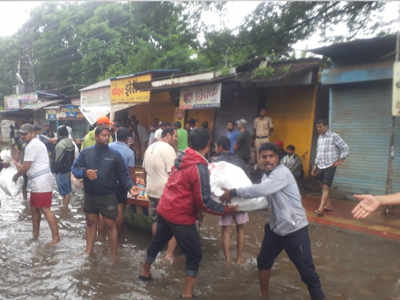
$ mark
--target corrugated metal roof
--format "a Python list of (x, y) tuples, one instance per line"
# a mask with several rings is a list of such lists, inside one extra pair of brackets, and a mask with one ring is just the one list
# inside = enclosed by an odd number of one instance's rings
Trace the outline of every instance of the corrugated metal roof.
[(222, 82), (222, 81), (234, 78), (233, 76), (227, 76), (225, 77), (220, 77), (212, 79), (204, 80), (191, 81), (189, 82), (180, 83), (165, 85), (158, 87), (152, 87), (151, 90), (154, 91), (161, 91), (165, 90), (181, 88), (186, 87), (196, 86), (209, 84), (218, 82)]
[(49, 91), (41, 91), (39, 90), (35, 92), (39, 98), (43, 98), (51, 100), (63, 98), (65, 96), (57, 94), (48, 92)]
[(166, 76), (170, 74), (178, 73), (181, 70), (177, 69), (155, 69), (153, 70), (148, 70), (131, 74), (122, 75), (115, 77), (111, 78), (111, 80), (121, 79), (136, 76), (148, 74), (152, 74), (154, 76), (152, 77), (157, 77)]
[(43, 101), (32, 104), (29, 104), (24, 106), (24, 110), (36, 110), (34, 111), (41, 109), (50, 105), (51, 105), (63, 102), (64, 100), (57, 99), (59, 100), (55, 100)]
[(106, 87), (111, 85), (111, 81), (110, 79), (106, 79), (101, 81), (100, 81), (88, 86), (83, 88), (79, 90), (80, 92), (90, 90)]
[(368, 61), (389, 58), (394, 53), (396, 45), (396, 35), (386, 35), (386, 36), (369, 39), (361, 39), (340, 43), (336, 43), (331, 45), (310, 50), (310, 52), (323, 55), (331, 58), (336, 63), (342, 64), (353, 63), (358, 63)]
[(277, 86), (287, 84), (294, 78), (306, 73), (314, 71), (317, 72), (321, 64), (321, 59), (311, 58), (309, 59), (289, 60), (277, 62), (269, 65), (274, 69), (274, 73), (267, 77), (261, 78), (254, 78), (252, 72), (252, 71), (240, 73), (238, 75), (233, 81), (250, 82), (256, 84), (263, 84)]

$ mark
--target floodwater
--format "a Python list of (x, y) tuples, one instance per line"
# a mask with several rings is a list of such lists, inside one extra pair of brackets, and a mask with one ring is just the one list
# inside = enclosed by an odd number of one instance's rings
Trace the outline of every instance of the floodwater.
[[(133, 230), (129, 231), (126, 240), (120, 250), (121, 263), (113, 267), (107, 245), (97, 242), (94, 257), (86, 257), (82, 255), (85, 247), (85, 220), (81, 208), (82, 197), (75, 195), (72, 201), (72, 208), (70, 214), (61, 214), (59, 197), (54, 197), (53, 205), (60, 227), (61, 242), (57, 246), (49, 248), (44, 245), (50, 240), (50, 233), (46, 221), (42, 221), (40, 241), (31, 241), (31, 218), (25, 203), (20, 198), (12, 199), (1, 196), (0, 221), (0, 299), (134, 299), (153, 300), (178, 299), (183, 282), (184, 270), (184, 257), (179, 255), (174, 265), (168, 265), (158, 258), (153, 269), (153, 282), (143, 283), (137, 279), (142, 261), (151, 238), (149, 234)], [(400, 299), (400, 243), (373, 237), (340, 231), (330, 228), (311, 225), (310, 230), (314, 260), (328, 299), (355, 299), (372, 300)], [(207, 216), (201, 228), (203, 251), (203, 258), (195, 291), (203, 299), (227, 299), (231, 300), (258, 299), (258, 283), (255, 259), (263, 237), (263, 228), (268, 216), (267, 212), (250, 213), (250, 223), (246, 229), (245, 264), (225, 267), (216, 216)], [(292, 300), (309, 299), (307, 291), (294, 267), (287, 258), (286, 254), (282, 253), (274, 265), (270, 288), (270, 299), (288, 299)], [(231, 251), (235, 251), (233, 242)]]

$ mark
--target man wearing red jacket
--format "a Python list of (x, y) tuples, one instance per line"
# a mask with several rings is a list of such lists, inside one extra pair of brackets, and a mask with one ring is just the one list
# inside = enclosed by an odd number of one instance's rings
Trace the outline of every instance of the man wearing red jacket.
[(182, 294), (182, 298), (193, 298), (193, 289), (200, 262), (202, 257), (200, 238), (195, 223), (201, 212), (203, 210), (213, 214), (222, 215), (232, 213), (236, 211), (236, 207), (225, 206), (211, 199), (208, 165), (207, 161), (204, 157), (209, 150), (209, 135), (207, 130), (198, 128), (192, 131), (190, 148), (178, 155), (158, 205), (157, 208), (158, 219), (157, 224), (157, 232), (150, 245), (147, 251), (147, 255), (140, 278), (142, 280), (147, 281), (151, 280), (151, 276), (150, 269), (158, 254), (161, 251), (173, 235), (176, 239), (178, 244), (186, 256), (186, 275)]

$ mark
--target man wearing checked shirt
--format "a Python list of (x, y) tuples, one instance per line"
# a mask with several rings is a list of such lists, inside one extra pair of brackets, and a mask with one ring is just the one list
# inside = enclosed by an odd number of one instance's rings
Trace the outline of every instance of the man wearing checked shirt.
[(344, 160), (349, 154), (349, 147), (338, 134), (329, 130), (328, 120), (319, 120), (316, 124), (316, 128), (319, 136), (317, 143), (317, 153), (312, 171), (312, 176), (318, 176), (321, 182), (322, 192), (320, 204), (319, 208), (314, 211), (316, 215), (322, 217), (325, 211), (333, 210), (331, 202), (328, 198), (329, 194), (329, 190), (332, 184), (336, 170), (336, 167), (343, 164)]

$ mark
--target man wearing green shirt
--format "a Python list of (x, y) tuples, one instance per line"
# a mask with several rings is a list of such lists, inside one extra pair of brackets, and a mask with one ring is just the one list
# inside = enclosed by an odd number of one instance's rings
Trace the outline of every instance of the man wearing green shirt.
[(187, 130), (183, 129), (181, 123), (182, 122), (177, 121), (175, 124), (175, 126), (177, 134), (178, 146), (177, 144), (178, 151), (185, 151), (188, 146), (188, 135)]

